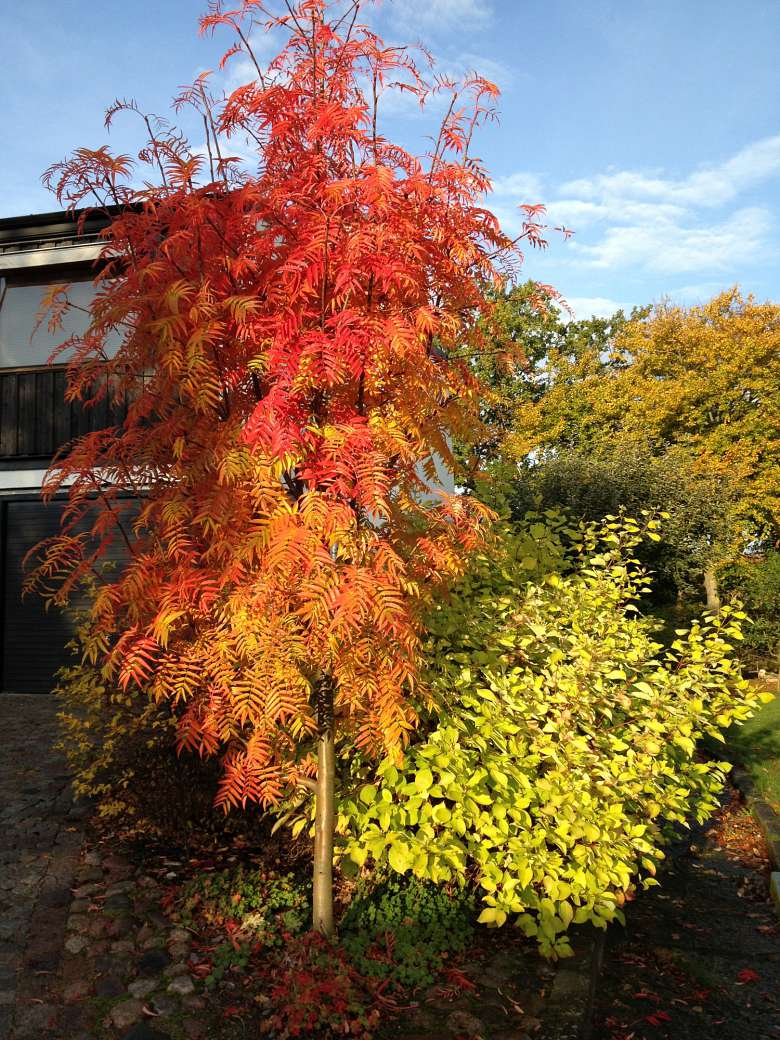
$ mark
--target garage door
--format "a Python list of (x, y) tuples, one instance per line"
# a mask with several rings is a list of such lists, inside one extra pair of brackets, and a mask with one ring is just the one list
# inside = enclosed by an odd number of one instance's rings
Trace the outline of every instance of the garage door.
[(56, 672), (61, 666), (75, 660), (66, 648), (73, 635), (73, 622), (65, 613), (53, 607), (47, 610), (40, 596), (33, 594), (21, 598), (24, 577), (23, 560), (30, 548), (59, 531), (62, 503), (5, 499), (0, 504), (0, 531), (3, 535), (3, 551), (0, 555), (2, 570), (2, 691), (17, 693), (49, 693), (54, 685)]

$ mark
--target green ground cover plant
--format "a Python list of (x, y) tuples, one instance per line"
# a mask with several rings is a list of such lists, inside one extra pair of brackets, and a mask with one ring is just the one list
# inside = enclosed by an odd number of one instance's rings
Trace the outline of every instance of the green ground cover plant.
[(280, 949), (305, 930), (308, 924), (311, 895), (310, 884), (302, 883), (291, 873), (281, 875), (262, 869), (250, 869), (240, 865), (235, 868), (196, 875), (183, 885), (175, 898), (172, 915), (180, 925), (206, 933), (225, 937), (212, 945), (209, 969), (204, 981), (208, 987), (215, 987), (231, 972), (241, 973), (248, 969), (254, 956)]
[[(727, 755), (749, 773), (757, 791), (774, 807), (775, 811), (780, 812), (780, 696), (775, 695), (774, 699), (765, 705), (741, 727), (735, 727), (727, 732)], [(775, 683), (765, 685), (770, 693), (772, 685), (777, 688)]]
[(451, 954), (463, 952), (474, 932), (474, 895), (459, 883), (445, 888), (427, 881), (392, 874), (376, 883), (364, 883), (350, 904), (340, 924), (341, 943), (362, 976), (390, 983), (391, 987), (414, 990), (431, 985)]

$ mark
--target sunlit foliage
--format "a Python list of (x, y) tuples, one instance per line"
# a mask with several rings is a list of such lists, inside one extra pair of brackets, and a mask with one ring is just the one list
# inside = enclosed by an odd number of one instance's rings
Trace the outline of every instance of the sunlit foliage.
[[(176, 704), (182, 747), (225, 757), (219, 804), (274, 803), (288, 786), (314, 774), (310, 740), (318, 728), (313, 695), (324, 680), (335, 694), (335, 728), (370, 753), (403, 745), (417, 718), (409, 693), (419, 685), (420, 613), (437, 587), (462, 571), (466, 554), (478, 544), (488, 513), (476, 500), (432, 490), (435, 457), (452, 467), (451, 439), (467, 437), (480, 388), (468, 359), (490, 346), (491, 288), (520, 264), (519, 240), (541, 243), (540, 209), (528, 206), (520, 239), (510, 240), (483, 204), (488, 175), (471, 152), (474, 131), (492, 115), (497, 88), (475, 75), (458, 84), (383, 41), (362, 23), (361, 4), (305, 0), (274, 5), (246, 0), (233, 12), (216, 3), (202, 22), (202, 31), (233, 29), (236, 41), (226, 57), (252, 61), (252, 78), (222, 99), (213, 97), (205, 74), (176, 101), (202, 116), (205, 144), (192, 148), (177, 129), (119, 100), (108, 112), (107, 123), (124, 111), (142, 119), (150, 137), (138, 158), (83, 148), (49, 170), (46, 178), (63, 204), (103, 208), (110, 216), (89, 330), (70, 342), (69, 396), (89, 401), (105, 393), (132, 401), (124, 425), (82, 437), (54, 462), (46, 492), (68, 492), (64, 532), (49, 543), (32, 582), (61, 604), (115, 542), (123, 541), (129, 560), (121, 575), (101, 580), (91, 615), (88, 654), (126, 689), (147, 688), (155, 699)], [(426, 155), (413, 156), (382, 135), (382, 105), (392, 93), (421, 103), (443, 96), (445, 116)], [(281, 52), (265, 66), (253, 53), (249, 39), (263, 28), (286, 38)], [(137, 517), (129, 513), (128, 496), (142, 503)], [(120, 337), (114, 357), (106, 344)]]

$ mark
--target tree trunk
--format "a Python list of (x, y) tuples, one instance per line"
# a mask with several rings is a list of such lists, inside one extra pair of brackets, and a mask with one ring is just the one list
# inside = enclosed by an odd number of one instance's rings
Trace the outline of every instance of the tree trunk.
[(704, 572), (704, 585), (706, 596), (706, 602), (707, 610), (716, 613), (721, 609), (721, 601), (719, 595), (716, 573), (712, 566), (708, 566)]
[(322, 677), (317, 683), (317, 720), (319, 728), (314, 853), (313, 902), (313, 929), (329, 937), (334, 935), (333, 895), (333, 849), (335, 806), (335, 770), (333, 686), (329, 677)]

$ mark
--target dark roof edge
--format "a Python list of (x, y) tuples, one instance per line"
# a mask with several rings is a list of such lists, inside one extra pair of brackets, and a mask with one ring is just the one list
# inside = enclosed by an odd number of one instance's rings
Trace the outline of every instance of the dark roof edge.
[(50, 235), (62, 234), (76, 236), (76, 225), (81, 216), (86, 213), (86, 226), (93, 233), (106, 226), (114, 215), (122, 211), (120, 206), (55, 211), (18, 216), (0, 218), (0, 243), (4, 240), (40, 237), (42, 233)]

